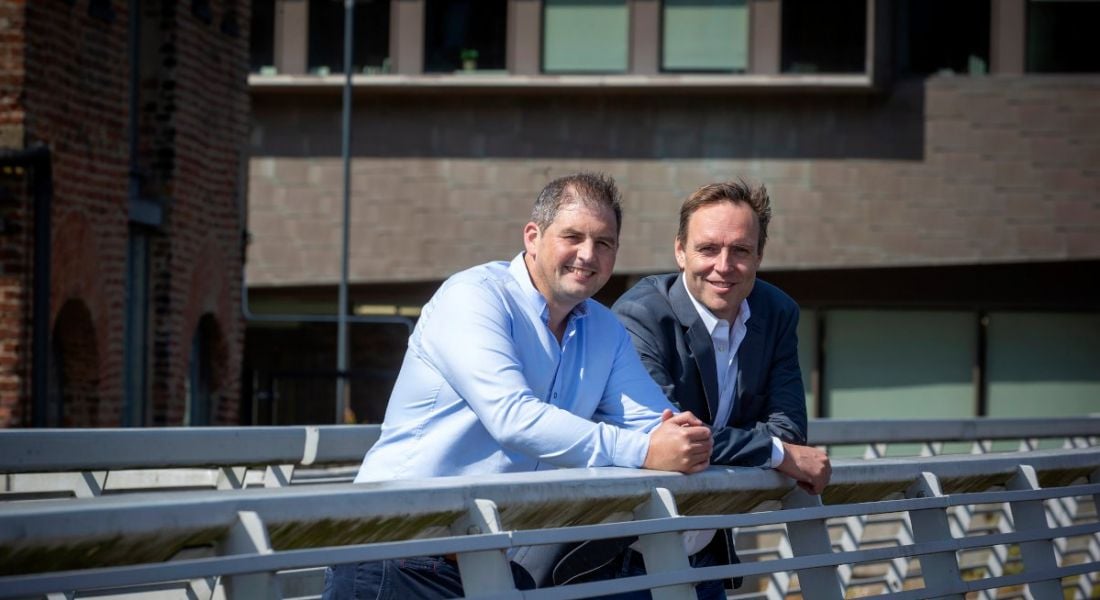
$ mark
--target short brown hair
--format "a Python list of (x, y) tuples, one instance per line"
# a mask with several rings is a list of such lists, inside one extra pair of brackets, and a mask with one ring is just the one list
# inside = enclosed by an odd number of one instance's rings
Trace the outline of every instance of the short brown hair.
[(562, 206), (572, 202), (578, 202), (586, 205), (609, 208), (615, 214), (617, 235), (621, 230), (622, 212), (620, 194), (613, 178), (604, 174), (588, 172), (580, 172), (552, 180), (540, 193), (533, 208), (531, 219), (541, 232), (551, 225)]
[(767, 237), (767, 230), (772, 214), (769, 197), (766, 188), (762, 185), (754, 188), (742, 179), (734, 181), (706, 184), (693, 192), (681, 205), (677, 240), (682, 244), (686, 243), (688, 225), (691, 215), (703, 207), (724, 202), (748, 204), (756, 216), (759, 227), (759, 235), (757, 252), (762, 254)]

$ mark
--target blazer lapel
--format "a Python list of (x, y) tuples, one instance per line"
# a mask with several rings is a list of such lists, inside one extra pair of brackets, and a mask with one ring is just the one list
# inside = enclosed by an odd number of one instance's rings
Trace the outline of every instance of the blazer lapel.
[(717, 376), (714, 351), (710, 334), (706, 329), (685, 289), (681, 274), (673, 283), (669, 292), (670, 303), (680, 324), (685, 327), (685, 338), (701, 378), (705, 395), (705, 402), (708, 413), (707, 419), (712, 425), (718, 406)]

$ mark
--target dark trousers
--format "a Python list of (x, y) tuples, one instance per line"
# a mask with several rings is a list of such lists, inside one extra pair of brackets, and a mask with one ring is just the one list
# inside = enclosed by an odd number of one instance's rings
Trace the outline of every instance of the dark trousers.
[[(589, 582), (642, 575), (646, 574), (644, 560), (641, 554), (627, 547), (616, 560), (578, 581)], [(698, 600), (725, 600), (726, 596), (723, 581), (719, 580), (701, 582), (696, 585), (696, 592)], [(599, 597), (599, 600), (651, 600), (652, 596), (649, 590), (636, 590)], [(692, 567), (697, 568), (713, 566), (719, 563), (711, 553), (704, 551), (690, 557), (690, 563)]]
[[(391, 600), (458, 598), (464, 596), (460, 574), (456, 563), (441, 556), (421, 557), (339, 565), (326, 569), (323, 600)], [(534, 589), (534, 584), (529, 575), (520, 567), (512, 562), (513, 578), (518, 589)]]

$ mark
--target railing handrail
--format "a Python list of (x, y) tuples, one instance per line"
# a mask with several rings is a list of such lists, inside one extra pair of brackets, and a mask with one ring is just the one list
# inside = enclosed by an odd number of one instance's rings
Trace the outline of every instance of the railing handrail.
[[(693, 476), (617, 468), (565, 470), (363, 484), (343, 484), (205, 492), (177, 492), (107, 496), (78, 502), (52, 501), (0, 504), (0, 598), (7, 589), (40, 589), (49, 582), (33, 573), (155, 563), (182, 547), (206, 544), (238, 546), (243, 516), (248, 514), (270, 548), (231, 552), (232, 560), (196, 562), (138, 569), (115, 581), (137, 581), (174, 568), (219, 575), (356, 560), (372, 556), (406, 556), (424, 553), (423, 545), (390, 546), (377, 543), (432, 537), (446, 538), (435, 545), (436, 551), (473, 552), (505, 549), (519, 545), (635, 534), (652, 535), (698, 527), (732, 527), (750, 524), (807, 522), (854, 513), (843, 505), (871, 502), (862, 512), (941, 509), (953, 504), (998, 501), (1031, 504), (1050, 496), (1044, 489), (1100, 476), (1100, 447), (1015, 453), (837, 461), (832, 482), (824, 497), (826, 504), (763, 514), (749, 512), (770, 501), (786, 502), (793, 482), (772, 470), (715, 467)], [(850, 552), (839, 558), (826, 549), (813, 558), (780, 559), (783, 568), (864, 560), (886, 550)], [(487, 505), (498, 520), (496, 532), (457, 525)], [(951, 537), (942, 541), (917, 540), (908, 551), (914, 554), (950, 551), (964, 542)], [(901, 498), (925, 477), (935, 477), (943, 491), (931, 497), (909, 493), (905, 503), (883, 504), (879, 501)], [(634, 521), (631, 514), (658, 498), (664, 489), (672, 511)], [(1049, 534), (1018, 530), (991, 545), (1050, 538)], [(1032, 471), (1043, 487), (1020, 488), (1021, 464)], [(952, 495), (982, 492), (1002, 485), (1010, 491), (956, 498)], [(1072, 494), (1100, 494), (1096, 483), (1078, 487)], [(1095, 535), (1096, 525), (1082, 525), (1068, 533)], [(766, 572), (777, 567), (755, 565), (733, 569)], [(78, 573), (65, 575), (72, 582), (92, 582)], [(720, 515), (712, 518), (683, 520), (680, 515)], [(355, 548), (332, 549), (344, 544), (371, 544)], [(660, 574), (644, 581), (662, 581)], [(292, 552), (328, 548), (322, 552)], [(1095, 562), (1085, 570), (1100, 570)]]
[[(380, 434), (379, 425), (330, 425), (322, 426), (151, 428), (127, 429), (12, 429), (0, 431), (0, 473), (56, 472), (188, 467), (259, 466), (282, 464), (311, 465), (358, 462)], [(985, 440), (1063, 438), (1100, 436), (1100, 416), (1040, 419), (1006, 418), (886, 420), (817, 419), (809, 422), (809, 441), (817, 446), (941, 441), (970, 442)]]
[(1077, 417), (1027, 418), (912, 419), (814, 419), (809, 422), (809, 439), (812, 444), (822, 446), (826, 445), (894, 443), (914, 443), (934, 441), (959, 442), (1082, 437), (1100, 436), (1100, 417), (1092, 416)]
[(311, 465), (359, 461), (381, 433), (379, 425), (332, 425), (327, 426), (202, 427), (71, 429), (18, 429), (0, 430), (0, 473), (58, 472), (182, 467), (261, 466), (278, 464)]

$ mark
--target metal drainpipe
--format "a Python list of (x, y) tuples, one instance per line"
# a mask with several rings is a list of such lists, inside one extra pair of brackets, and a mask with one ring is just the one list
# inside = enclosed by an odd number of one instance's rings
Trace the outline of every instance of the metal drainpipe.
[(32, 194), (34, 219), (33, 224), (34, 242), (32, 276), (32, 360), (31, 381), (32, 412), (31, 425), (35, 427), (47, 426), (48, 388), (48, 378), (50, 354), (49, 317), (50, 310), (52, 179), (52, 159), (50, 150), (44, 145), (36, 145), (26, 149), (15, 151), (0, 150), (0, 164), (28, 167), (33, 170)]

